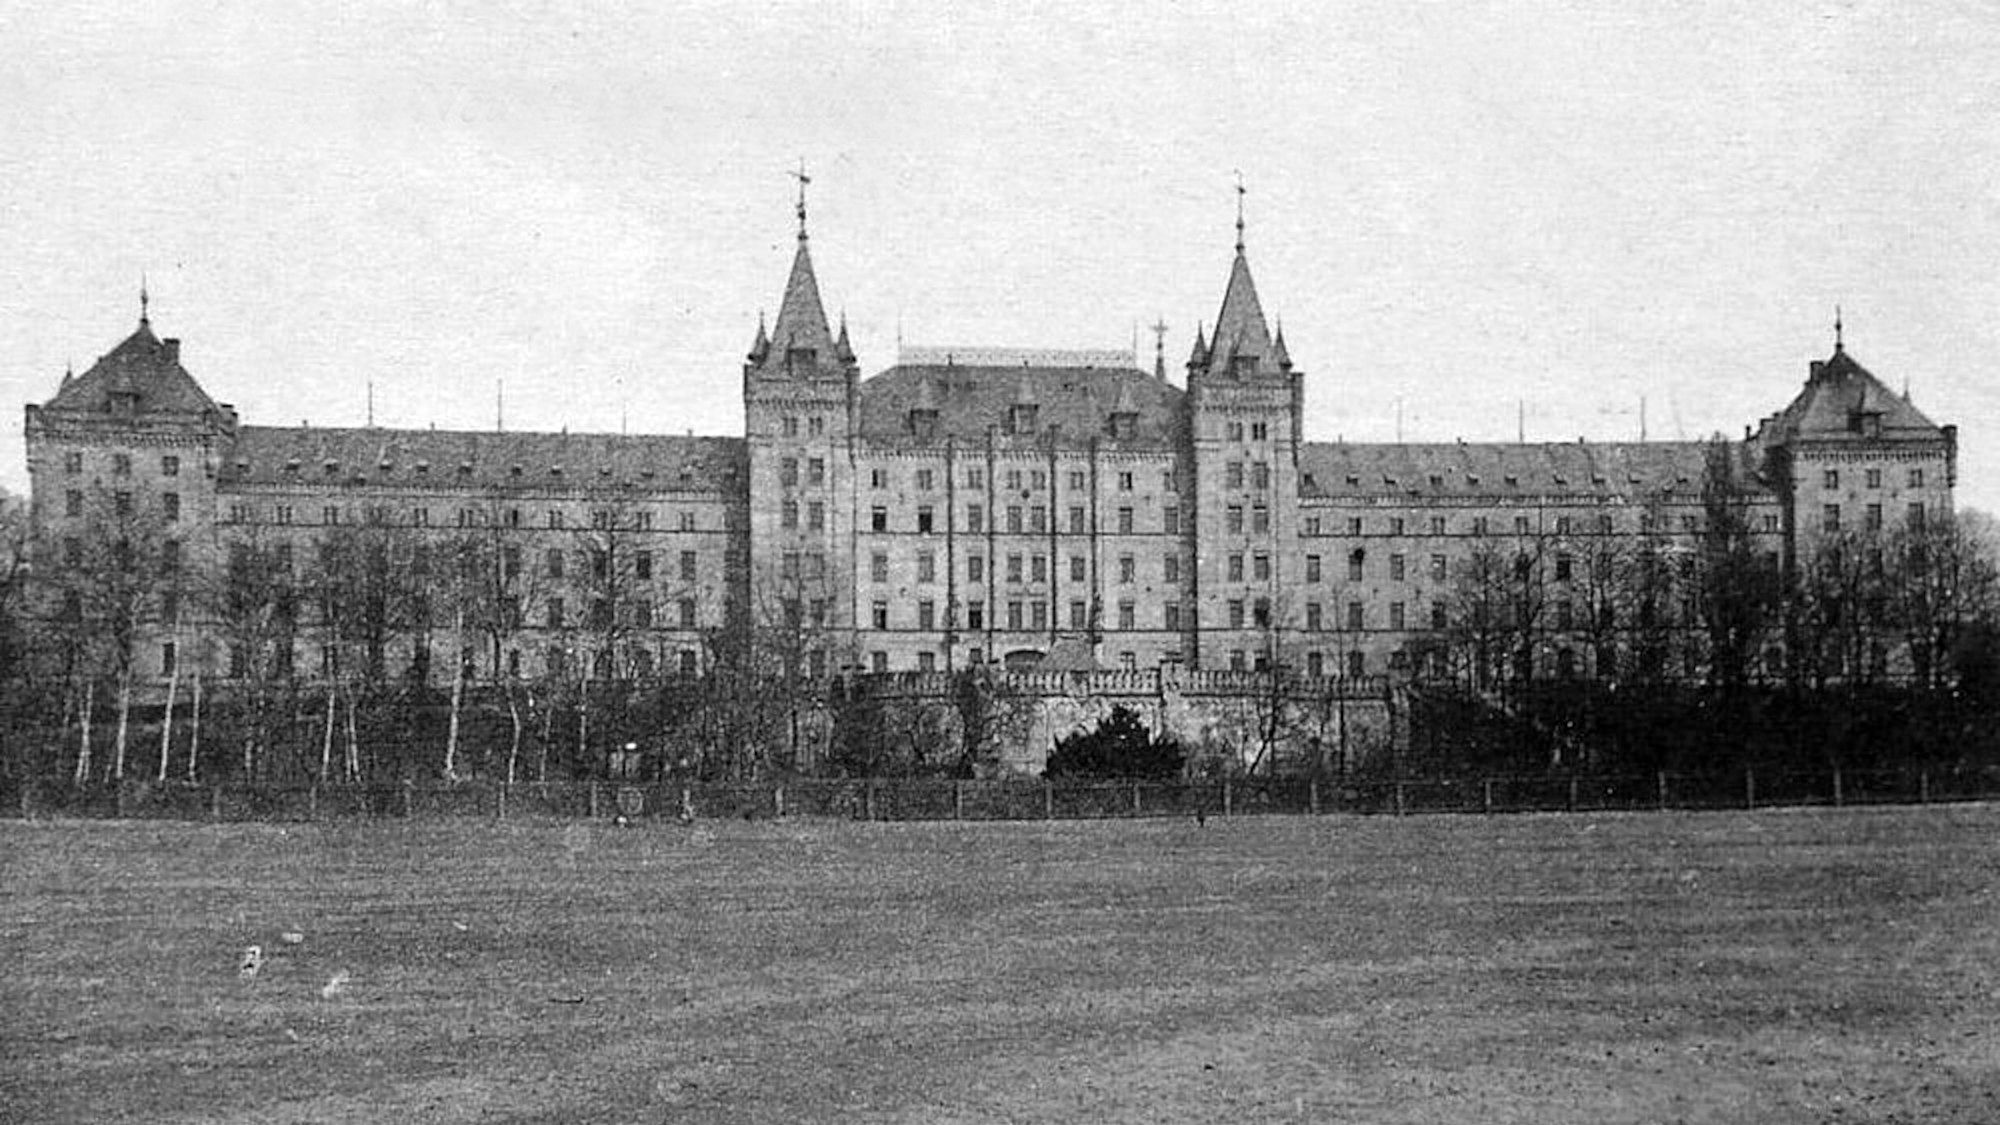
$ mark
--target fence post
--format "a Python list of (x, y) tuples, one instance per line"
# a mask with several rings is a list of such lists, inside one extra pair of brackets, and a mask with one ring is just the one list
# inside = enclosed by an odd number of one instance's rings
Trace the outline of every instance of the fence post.
[(588, 788), (588, 807), (589, 817), (594, 820), (599, 816), (599, 800), (598, 785), (596, 779), (591, 779)]
[(776, 818), (783, 819), (785, 814), (784, 787), (781, 783), (774, 787), (774, 805)]
[(1919, 795), (1920, 803), (1929, 803), (1929, 792), (1928, 769), (1920, 770), (1919, 783)]
[(1836, 766), (1833, 771), (1832, 779), (1833, 789), (1833, 800), (1836, 807), (1841, 807), (1843, 803), (1843, 794), (1842, 775), (1840, 769)]
[(1232, 808), (1232, 788), (1230, 779), (1224, 778), (1222, 794), (1223, 798), (1223, 816), (1231, 816)]
[(871, 778), (866, 782), (864, 792), (864, 814), (866, 820), (871, 821), (876, 819), (876, 782)]
[(221, 785), (212, 785), (210, 799), (210, 821), (219, 821), (221, 817)]
[(962, 780), (955, 779), (953, 783), (953, 816), (955, 820), (963, 820), (963, 784)]
[(405, 819), (411, 818), (412, 812), (414, 783), (412, 779), (404, 778), (402, 786), (402, 812)]
[(509, 786), (507, 782), (503, 781), (496, 786), (496, 819), (504, 821), (507, 815), (507, 799)]
[(1317, 777), (1309, 780), (1309, 810), (1312, 815), (1318, 815), (1320, 811), (1319, 791)]
[(1755, 791), (1754, 770), (1746, 766), (1745, 773), (1745, 792), (1746, 808), (1755, 808)]
[(1567, 807), (1569, 812), (1577, 812), (1578, 804), (1578, 778), (1573, 774), (1569, 777)]
[(1141, 798), (1140, 783), (1134, 780), (1132, 789), (1133, 803), (1133, 812), (1136, 817), (1141, 814)]
[(1668, 783), (1666, 771), (1661, 770), (1656, 772), (1657, 788), (1657, 803), (1658, 811), (1665, 812), (1668, 806)]
[(309, 783), (308, 800), (308, 821), (317, 821), (318, 817), (317, 810), (318, 783)]
[(1493, 783), (1491, 778), (1483, 779), (1483, 812), (1489, 816), (1493, 811)]
[(1406, 805), (1405, 782), (1399, 777), (1395, 783), (1394, 791), (1395, 805), (1395, 814), (1400, 817), (1406, 814)]

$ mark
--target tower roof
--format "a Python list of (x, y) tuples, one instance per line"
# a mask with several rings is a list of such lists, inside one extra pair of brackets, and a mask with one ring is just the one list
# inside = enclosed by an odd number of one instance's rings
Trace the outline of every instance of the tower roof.
[(45, 410), (108, 414), (121, 402), (134, 412), (196, 415), (219, 408), (179, 362), (179, 340), (162, 340), (153, 333), (149, 320), (143, 316), (136, 330), (79, 376), (66, 377), (57, 394), (45, 405)]
[(808, 241), (800, 239), (778, 313), (770, 335), (780, 358), (793, 349), (812, 349), (817, 355), (831, 358), (834, 354), (834, 341), (823, 306), (810, 256)]
[(1213, 338), (1218, 349), (1227, 347), (1232, 354), (1248, 356), (1265, 356), (1271, 353), (1271, 338), (1245, 255), (1239, 247), (1233, 263)]
[(1766, 421), (1762, 436), (1767, 440), (1785, 441), (1799, 439), (1820, 441), (1921, 440), (1942, 438), (1941, 428), (1906, 399), (1895, 394), (1848, 353), (1837, 339), (1834, 352), (1827, 360), (1812, 362), (1806, 385), (1789, 405)]

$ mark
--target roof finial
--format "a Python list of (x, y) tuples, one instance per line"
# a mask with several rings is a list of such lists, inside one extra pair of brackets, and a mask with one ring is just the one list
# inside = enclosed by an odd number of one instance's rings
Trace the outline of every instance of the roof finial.
[(1169, 327), (1162, 316), (1148, 327), (1156, 337), (1156, 356), (1155, 375), (1160, 381), (1165, 381), (1164, 347), (1164, 337)]
[(1841, 306), (1837, 303), (1834, 323), (1835, 333), (1835, 352), (1840, 353), (1844, 351)]
[(139, 294), (141, 307), (141, 313), (140, 322), (142, 326), (149, 324), (149, 298), (146, 273), (142, 270), (140, 290)]
[(1240, 256), (1244, 250), (1244, 232), (1245, 228), (1244, 213), (1244, 198), (1246, 191), (1241, 170), (1234, 170), (1236, 182), (1235, 189), (1237, 196), (1236, 238), (1235, 249)]
[(805, 162), (801, 156), (798, 171), (789, 174), (798, 181), (798, 193), (796, 212), (799, 224), (798, 240), (802, 242), (807, 240), (807, 220), (806, 187), (811, 181), (806, 171)]

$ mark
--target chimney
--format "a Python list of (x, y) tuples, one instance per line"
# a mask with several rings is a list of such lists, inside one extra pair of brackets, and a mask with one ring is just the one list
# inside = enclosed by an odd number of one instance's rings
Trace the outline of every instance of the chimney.
[(179, 364), (180, 340), (177, 338), (167, 338), (162, 341), (163, 354), (167, 362), (171, 364)]
[(1825, 369), (1825, 365), (1824, 361), (1814, 360), (1809, 363), (1809, 382), (1818, 382), (1822, 377)]

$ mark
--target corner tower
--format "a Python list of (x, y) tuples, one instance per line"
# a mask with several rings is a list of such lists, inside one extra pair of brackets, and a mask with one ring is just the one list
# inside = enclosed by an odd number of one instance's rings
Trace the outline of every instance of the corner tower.
[(1245, 252), (1240, 187), (1235, 252), (1223, 300), (1210, 334), (1199, 330), (1187, 367), (1188, 423), (1184, 458), (1195, 512), (1186, 522), (1187, 548), (1195, 557), (1192, 624), (1185, 648), (1197, 668), (1216, 669), (1278, 665), (1288, 660), (1278, 640), (1301, 626), (1294, 618), (1303, 612), (1286, 594), (1302, 576), (1286, 572), (1297, 565), (1297, 456), (1303, 384), (1288, 355), (1281, 327), (1273, 334), (1262, 310)]
[(749, 611), (752, 624), (796, 673), (816, 678), (846, 665), (853, 624), (853, 436), (859, 371), (843, 320), (837, 337), (829, 327), (810, 253), (802, 175), (796, 250), (775, 322), (767, 329), (762, 318), (742, 372), (750, 475)]

